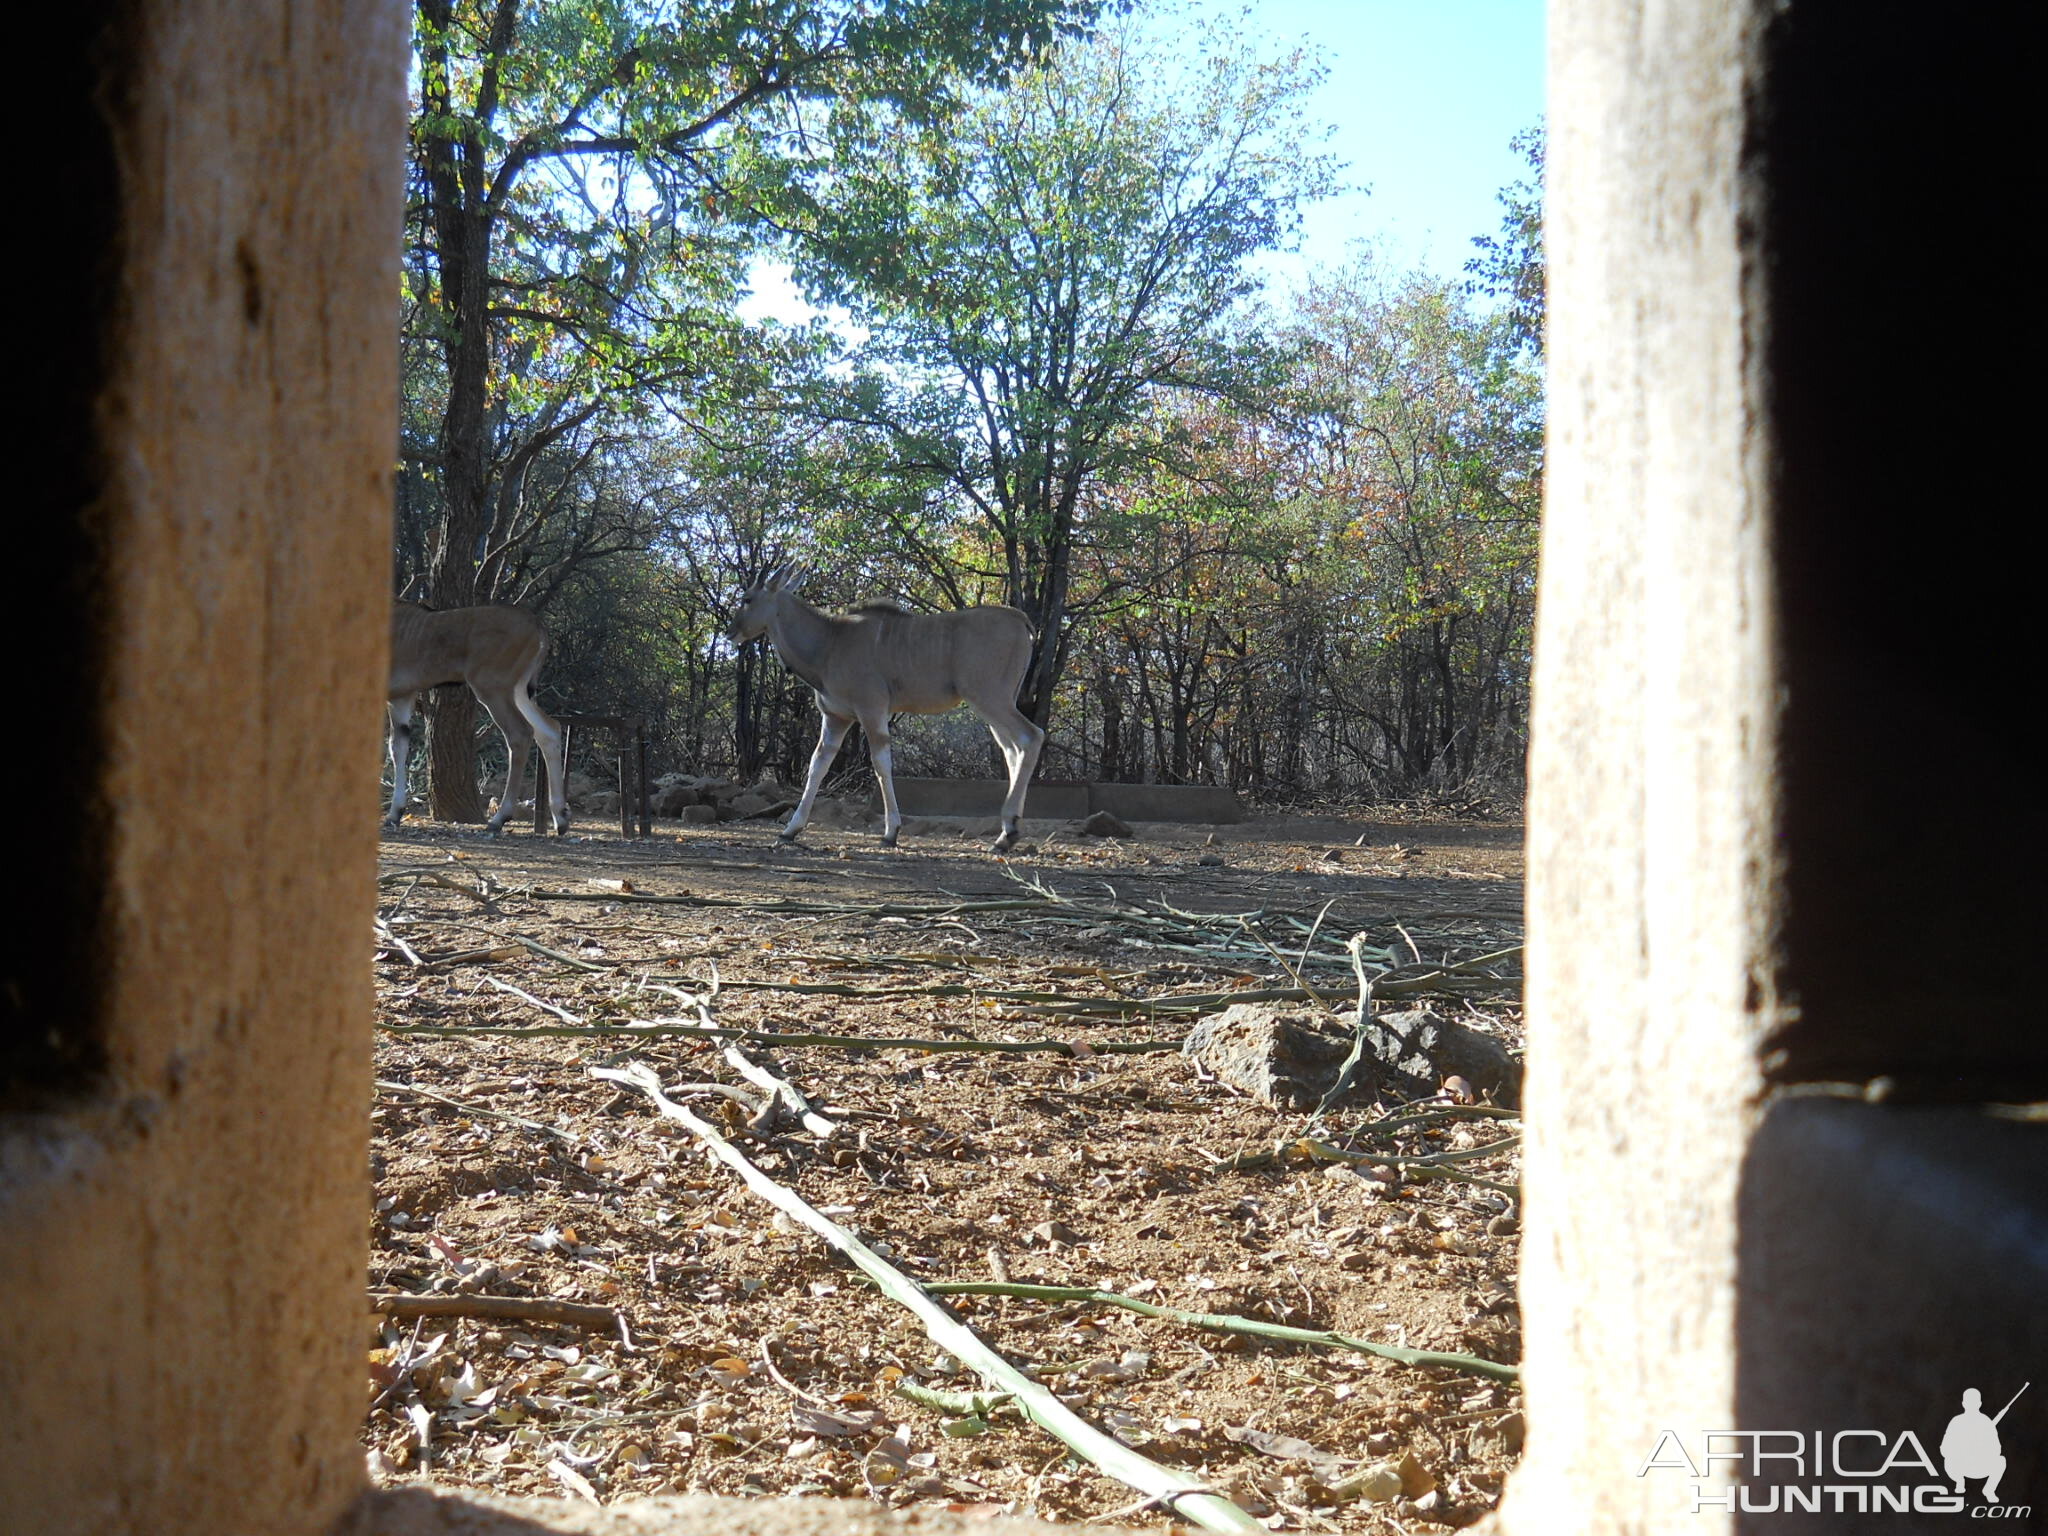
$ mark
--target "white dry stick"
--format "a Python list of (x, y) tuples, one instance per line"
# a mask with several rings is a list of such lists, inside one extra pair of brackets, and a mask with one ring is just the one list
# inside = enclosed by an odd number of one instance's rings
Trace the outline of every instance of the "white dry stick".
[(758, 1196), (780, 1209), (837, 1248), (886, 1293), (915, 1314), (931, 1338), (998, 1390), (1011, 1394), (1024, 1414), (1079, 1454), (1173, 1514), (1215, 1532), (1264, 1535), (1265, 1527), (1228, 1499), (1130, 1449), (1082, 1420), (1040, 1384), (1026, 1377), (904, 1275), (848, 1231), (826, 1217), (794, 1191), (763, 1174), (709, 1124), (666, 1097), (654, 1072), (636, 1063), (623, 1070), (591, 1068), (591, 1076), (632, 1087), (647, 1095), (663, 1116), (682, 1122)]
[(416, 967), (425, 963), (412, 947), (390, 927), (384, 919), (378, 918), (373, 920), (374, 931), (381, 941), (394, 947), (402, 952), (410, 964)]
[(836, 1123), (815, 1111), (805, 1096), (790, 1082), (778, 1076), (767, 1068), (753, 1062), (735, 1045), (728, 1045), (723, 1053), (726, 1060), (749, 1081), (766, 1090), (800, 1120), (805, 1129), (820, 1141), (830, 1141), (839, 1129)]
[(516, 986), (486, 974), (481, 979), (500, 990), (513, 995), (534, 1006), (557, 1016), (570, 1025), (582, 1025), (587, 1021), (560, 1007), (547, 1002)]

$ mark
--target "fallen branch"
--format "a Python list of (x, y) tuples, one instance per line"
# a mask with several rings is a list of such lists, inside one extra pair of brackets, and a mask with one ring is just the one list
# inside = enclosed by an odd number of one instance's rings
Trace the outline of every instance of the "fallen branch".
[(1148, 1303), (1130, 1296), (1089, 1287), (1068, 1287), (997, 1281), (924, 1282), (924, 1289), (932, 1295), (993, 1295), (1114, 1307), (1200, 1329), (1366, 1353), (1408, 1365), (1439, 1366), (1510, 1383), (1519, 1381), (1519, 1366), (1486, 1360), (1481, 1357), (1383, 1344), (1330, 1331), (1298, 1328), (1227, 1314), (1202, 1313)]
[(995, 1410), (1013, 1403), (1013, 1395), (1006, 1392), (990, 1394), (968, 1394), (942, 1391), (905, 1379), (899, 1379), (892, 1384), (891, 1393), (931, 1411), (954, 1416), (987, 1419)]
[(1450, 1164), (1510, 1149), (1519, 1144), (1519, 1138), (1507, 1137), (1483, 1147), (1450, 1152), (1418, 1155), (1354, 1152), (1310, 1136), (1292, 1137), (1270, 1151), (1240, 1154), (1220, 1161), (1215, 1166), (1222, 1171), (1243, 1171), (1272, 1167), (1284, 1162), (1291, 1156), (1302, 1156), (1314, 1161), (1350, 1164), (1384, 1164), (1400, 1167), (1407, 1175), (1469, 1183), (1519, 1200), (1519, 1187), (1466, 1172)]
[(503, 1121), (561, 1140), (573, 1146), (578, 1139), (572, 1134), (540, 1122), (448, 1096), (410, 1084), (386, 1080), (376, 1080), (373, 1085), (377, 1090), (406, 1093), (431, 1100), (466, 1114)]
[(807, 1131), (821, 1141), (829, 1141), (837, 1134), (838, 1126), (831, 1120), (816, 1112), (805, 1096), (792, 1083), (750, 1060), (736, 1045), (729, 1045), (723, 1053), (725, 1060), (746, 1079), (770, 1093), (769, 1105), (780, 1105), (797, 1118)]
[(427, 963), (411, 946), (388, 925), (385, 919), (380, 917), (373, 920), (374, 931), (384, 943), (400, 951), (412, 966), (418, 967)]
[(616, 1036), (658, 1039), (685, 1036), (753, 1041), (776, 1047), (814, 1047), (880, 1051), (911, 1050), (932, 1053), (1062, 1054), (1071, 1056), (1134, 1055), (1179, 1052), (1181, 1041), (984, 1041), (966, 1037), (945, 1039), (843, 1036), (690, 1024), (679, 1020), (660, 1019), (628, 1022), (598, 1022), (567, 1026), (418, 1025), (379, 1021), (377, 1027), (393, 1034), (452, 1037), (485, 1036), (594, 1038)]
[(486, 973), (481, 979), (489, 984), (534, 1006), (562, 1018), (568, 1025), (581, 1027), (586, 1025), (586, 1021), (571, 1012), (537, 997), (521, 988)]
[(519, 945), (501, 945), (496, 947), (468, 950), (434, 958), (424, 962), (427, 969), (439, 971), (469, 964), (486, 963), (518, 957), (523, 951)]
[[(1071, 999), (1049, 1004), (1024, 1003), (1004, 1011), (1003, 1017), (1028, 1016), (1159, 1016), (1216, 1011), (1234, 1004), (1264, 1002), (1313, 1002), (1331, 1006), (1354, 1002), (1354, 992), (1347, 988), (1290, 986), (1192, 994), (1167, 994), (1146, 998)], [(1440, 991), (1459, 996), (1467, 992), (1519, 988), (1518, 978), (1459, 978), (1448, 970), (1438, 970), (1419, 977), (1375, 980), (1374, 995), (1381, 999), (1407, 998)], [(980, 995), (995, 997), (993, 990)]]
[(637, 1064), (624, 1070), (590, 1068), (593, 1077), (622, 1084), (646, 1094), (663, 1116), (682, 1122), (758, 1196), (808, 1227), (841, 1252), (887, 1294), (913, 1313), (935, 1341), (998, 1389), (1011, 1394), (1027, 1416), (1098, 1467), (1172, 1509), (1177, 1515), (1215, 1531), (1253, 1536), (1265, 1528), (1228, 1499), (1205, 1490), (1182, 1475), (1137, 1454), (1079, 1418), (1047, 1390), (1017, 1370), (910, 1280), (849, 1232), (819, 1212), (794, 1191), (763, 1174), (711, 1126), (668, 1098), (651, 1070)]
[(1355, 1128), (1357, 1135), (1387, 1135), (1421, 1126), (1459, 1119), (1520, 1120), (1521, 1110), (1485, 1104), (1465, 1105), (1446, 1103), (1416, 1114), (1396, 1114)]
[(368, 1298), (371, 1312), (399, 1319), (460, 1316), (556, 1323), (597, 1332), (617, 1332), (621, 1325), (621, 1313), (615, 1308), (550, 1299), (464, 1294), (426, 1295), (370, 1292)]
[(377, 884), (382, 885), (408, 879), (428, 883), (451, 890), (483, 903), (493, 903), (502, 892), (494, 889), (486, 876), (480, 875), (478, 884), (473, 886), (453, 878), (438, 867), (409, 867), (380, 874)]

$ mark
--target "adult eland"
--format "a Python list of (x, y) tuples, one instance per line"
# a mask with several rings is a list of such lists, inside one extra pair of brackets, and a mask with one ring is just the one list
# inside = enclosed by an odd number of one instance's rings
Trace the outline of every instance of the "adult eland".
[(533, 701), (530, 688), (548, 651), (548, 637), (539, 619), (525, 609), (501, 605), (484, 605), (436, 611), (396, 599), (392, 609), (391, 658), (388, 692), (394, 789), (386, 823), (397, 826), (407, 805), (413, 716), (419, 694), (429, 687), (461, 682), (472, 688), (505, 739), (508, 757), (505, 787), (487, 830), (495, 836), (522, 798), (530, 753), (537, 741), (547, 769), (553, 827), (558, 835), (568, 831), (571, 816), (566, 802), (562, 728)]
[(993, 853), (1004, 853), (1016, 843), (1026, 791), (1046, 736), (1015, 704), (1032, 652), (1034, 635), (1025, 614), (1008, 606), (982, 606), (954, 611), (915, 613), (884, 603), (865, 604), (845, 614), (828, 614), (798, 596), (806, 574), (787, 563), (770, 571), (743, 593), (729, 636), (737, 644), (765, 635), (785, 666), (814, 689), (823, 721), (802, 797), (779, 839), (793, 841), (806, 824), (822, 782), (852, 724), (858, 719), (866, 735), (884, 806), (884, 846), (895, 847), (903, 820), (894, 791), (889, 723), (895, 713), (938, 714), (966, 705), (988, 726), (1007, 763), (1009, 782)]

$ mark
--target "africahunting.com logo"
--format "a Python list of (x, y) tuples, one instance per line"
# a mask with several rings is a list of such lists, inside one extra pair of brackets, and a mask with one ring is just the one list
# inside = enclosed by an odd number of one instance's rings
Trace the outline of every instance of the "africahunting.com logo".
[(2029, 1519), (2033, 1507), (2014, 1503), (2000, 1490), (2007, 1466), (1999, 1426), (2031, 1383), (2024, 1383), (1995, 1415), (1982, 1412), (1982, 1394), (1974, 1387), (1961, 1393), (1961, 1411), (1951, 1417), (1938, 1442), (1938, 1462), (1911, 1428), (1894, 1433), (1876, 1429), (1708, 1431), (1688, 1438), (1666, 1429), (1637, 1472), (1639, 1476), (1674, 1474), (1685, 1483), (1691, 1511), (1716, 1510), (1751, 1513), (1955, 1514), (1974, 1519)]

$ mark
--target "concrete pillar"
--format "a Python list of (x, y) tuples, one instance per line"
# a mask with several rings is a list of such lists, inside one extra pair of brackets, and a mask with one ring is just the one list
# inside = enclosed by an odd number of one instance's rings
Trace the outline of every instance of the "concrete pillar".
[(9, 1044), (0, 1068), (0, 1526), (41, 1536), (246, 1536), (327, 1529), (359, 1494), (370, 988), (362, 943), (372, 896), (396, 374), (395, 328), (406, 11), (387, 0), (142, 3), (67, 10), (49, 68), (68, 94), (53, 133), (50, 293), (20, 296), (68, 333), (28, 410), (46, 481), (22, 522), (55, 611), (21, 603), (7, 621), (17, 664), (59, 669), (36, 717), (64, 772), (11, 802), (35, 857), (21, 869), (30, 941), (8, 957)]
[(1773, 958), (1776, 710), (1764, 437), (1755, 416), (1740, 169), (1747, 64), (1754, 47), (1748, 8), (1575, 3), (1553, 7), (1548, 230), (1551, 424), (1531, 760), (1526, 1219), (1522, 1285), (1532, 1441), (1509, 1498), (1529, 1530), (1700, 1530), (1692, 1515), (1661, 1524), (1613, 1457), (1652, 1424), (1729, 1421), (1735, 1394), (1735, 1282), (1740, 1161), (1762, 1083), (1757, 1049), (1778, 1008)]
[[(2026, 953), (2040, 801), (2001, 716), (2025, 690), (2023, 608), (1978, 593), (1999, 557), (1975, 539), (2023, 487), (2015, 463), (1989, 446), (2026, 430), (1999, 390), (1975, 390), (1987, 338), (1952, 307), (1991, 234), (2022, 54), (1980, 18), (1921, 28), (1885, 11), (1802, 2), (1673, 7), (1641, 0), (1563, 0), (1553, 6), (1549, 193), (1551, 427), (1531, 759), (1526, 1214), (1522, 1283), (1531, 1441), (1503, 1515), (1514, 1532), (1707, 1532), (1772, 1528), (1769, 1518), (1694, 1500), (1693, 1477), (1644, 1467), (1669, 1429), (1697, 1456), (1709, 1430), (1914, 1433), (1931, 1449), (1972, 1385), (1995, 1407), (2048, 1355), (2048, 1149), (2039, 1130), (1983, 1105), (2048, 1096), (2048, 1046), (2021, 973), (1986, 958)], [(2048, 1504), (2042, 1419), (2010, 1421), (2014, 1498)], [(1760, 1504), (1771, 1482), (1850, 1483), (1831, 1469), (1747, 1468)], [(1807, 1529), (1865, 1529), (1849, 1509)], [(1727, 1466), (1698, 1481), (1718, 1499)]]

